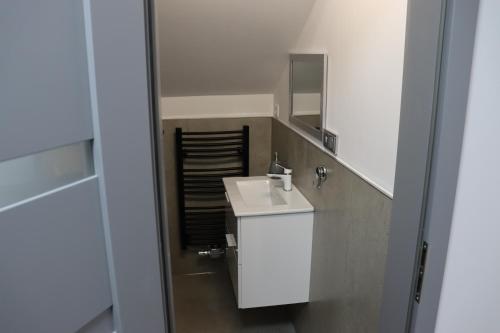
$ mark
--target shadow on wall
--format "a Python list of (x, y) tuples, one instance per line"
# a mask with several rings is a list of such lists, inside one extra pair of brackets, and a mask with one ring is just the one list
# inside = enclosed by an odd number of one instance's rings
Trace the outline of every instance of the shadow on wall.
[[(293, 306), (294, 325), (298, 333), (315, 332), (373, 332), (378, 325), (383, 286), (392, 200), (386, 196), (309, 142), (277, 120), (272, 121), (272, 151), (278, 151), (280, 160), (286, 161), (293, 170), (295, 184), (302, 192), (315, 208), (311, 278), (310, 303)], [(329, 171), (328, 181), (318, 191), (312, 183), (314, 172), (316, 166), (326, 166)]]
[(168, 222), (171, 260), (172, 262), (172, 273), (177, 274), (203, 272), (210, 268), (201, 263), (206, 261), (198, 261), (196, 256), (184, 256), (180, 247), (180, 237), (177, 202), (177, 186), (176, 171), (175, 148), (175, 128), (179, 127), (186, 131), (217, 131), (241, 129), (245, 125), (250, 126), (250, 171), (249, 169), (250, 176), (266, 174), (271, 156), (271, 117), (253, 117), (251, 118), (220, 118), (198, 119), (175, 119), (163, 120), (164, 138), (164, 152), (167, 190)]

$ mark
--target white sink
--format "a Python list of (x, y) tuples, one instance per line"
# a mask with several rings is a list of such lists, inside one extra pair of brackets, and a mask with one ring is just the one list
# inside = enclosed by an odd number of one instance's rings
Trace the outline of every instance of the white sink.
[(282, 181), (269, 178), (265, 176), (259, 176), (257, 177), (232, 177), (223, 179), (228, 199), (233, 209), (236, 216), (247, 216), (262, 215), (283, 214), (305, 212), (313, 211), (313, 207), (293, 184), (291, 191), (284, 191)]
[(279, 193), (276, 184), (274, 184), (269, 180), (258, 180), (248, 180), (236, 181), (236, 185), (243, 200), (247, 206), (269, 206), (284, 205), (287, 203)]

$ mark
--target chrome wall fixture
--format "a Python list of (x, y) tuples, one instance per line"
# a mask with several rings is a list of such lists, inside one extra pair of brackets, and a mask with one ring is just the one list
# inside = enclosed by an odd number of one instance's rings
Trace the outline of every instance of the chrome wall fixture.
[(317, 189), (320, 189), (324, 182), (326, 182), (326, 181), (328, 177), (328, 170), (326, 167), (322, 166), (318, 166), (315, 170), (314, 180), (313, 182)]

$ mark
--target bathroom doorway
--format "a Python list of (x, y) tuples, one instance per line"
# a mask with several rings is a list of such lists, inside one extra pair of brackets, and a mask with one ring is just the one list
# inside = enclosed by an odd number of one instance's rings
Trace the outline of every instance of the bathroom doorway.
[[(259, 30), (255, 31), (255, 20), (237, 20), (241, 7), (220, 3), (189, 6), (183, 1), (166, 0), (159, 4), (158, 17), (162, 83), (161, 98), (168, 226), (163, 232), (169, 243), (174, 316), (178, 332), (238, 332), (270, 330), (288, 332), (327, 332), (347, 329), (369, 332), (393, 323), (407, 327), (411, 321), (408, 309), (414, 306), (416, 266), (421, 257), (423, 206), (427, 195), (437, 110), (445, 30), (445, 17), (452, 18), (454, 7), (444, 3), (422, 4), (412, 1), (380, 4), (381, 13), (377, 17), (372, 8), (322, 1), (305, 1), (281, 14), (283, 30), (263, 36), (274, 12), (259, 11), (257, 2), (241, 12), (262, 20)], [(176, 128), (197, 133), (236, 131), (245, 126), (250, 127), (249, 176), (264, 176), (274, 153), (293, 170), (293, 183), (313, 205), (315, 210), (310, 289), (310, 301), (292, 305), (239, 309), (223, 250), (227, 244), (182, 247), (182, 227), (179, 222), (178, 164), (175, 143)], [(327, 110), (317, 125), (321, 134), (315, 136), (292, 120), (295, 115), (307, 118), (311, 110), (303, 109), (304, 114), (294, 114), (292, 107), (300, 102), (293, 94), (292, 67), (289, 60), (292, 53), (329, 54), (325, 68), (326, 98), (321, 101)], [(412, 194), (412, 231), (404, 235), (411, 241), (402, 246), (410, 258), (398, 272), (405, 275), (391, 282), (394, 256), (400, 249), (389, 248), (389, 237), (398, 237), (393, 224), (404, 205), (393, 197), (397, 187), (401, 191)], [(383, 15), (390, 16), (384, 33), (376, 34), (379, 42), (367, 45), (360, 41), (339, 50), (337, 37), (325, 22), (340, 22), (338, 27), (354, 34), (350, 40), (373, 40), (373, 30), (354, 29)], [(392, 294), (398, 296), (398, 316), (387, 318), (387, 302)], [(328, 181), (319, 187), (315, 173), (319, 166), (328, 171)], [(356, 15), (350, 20), (329, 20), (340, 12), (344, 18), (360, 11), (366, 15)], [(352, 54), (360, 54), (350, 71), (346, 69)], [(391, 31), (390, 46), (384, 44), (387, 31)], [(433, 16), (423, 15), (432, 7)], [(396, 177), (396, 155), (400, 174)], [(400, 219), (407, 216), (408, 211), (401, 211)], [(409, 53), (416, 44), (419, 52)], [(418, 172), (411, 174), (410, 168), (418, 168)], [(384, 64), (373, 63), (375, 57)], [(402, 181), (405, 170), (409, 178)], [(404, 187), (414, 181), (415, 187)], [(298, 93), (314, 93), (306, 89)], [(415, 125), (422, 130), (417, 135)]]
[[(374, 13), (371, 7), (342, 1), (316, 0), (285, 2), (278, 0), (249, 2), (164, 0), (157, 3), (157, 39), (159, 55), (163, 155), (168, 225), (163, 232), (168, 243), (171, 274), (173, 319), (178, 333), (203, 332), (328, 332), (349, 329), (369, 332), (378, 326), (393, 193), (403, 69), (406, 16), (406, 2), (385, 1)], [(313, 217), (310, 232), (298, 233), (310, 241), (302, 253), (289, 243), (277, 241), (270, 247), (255, 248), (258, 264), (280, 253), (286, 258), (275, 262), (277, 268), (281, 263), (299, 264), (302, 257), (308, 260), (307, 278), (301, 279), (307, 292), (286, 303), (256, 302), (259, 306), (246, 307), (240, 298), (242, 292), (235, 287), (229, 262), (235, 257), (231, 239), (202, 244), (199, 231), (182, 224), (182, 215), (201, 211), (186, 212), (180, 203), (187, 191), (206, 192), (208, 185), (179, 184), (185, 174), (195, 174), (180, 167), (176, 138), (177, 129), (195, 135), (239, 131), (246, 125), (249, 129), (249, 177), (265, 177), (276, 152), (278, 162), (291, 171), (292, 193), (300, 193), (312, 208)], [(268, 296), (280, 296), (279, 288), (296, 280), (299, 274), (289, 274), (276, 289), (264, 288), (266, 283), (260, 282), (253, 295), (266, 290)], [(203, 143), (203, 147), (189, 146), (199, 154), (213, 149), (212, 140), (187, 142)], [(379, 16), (386, 16), (380, 35), (365, 27), (371, 25), (381, 27)], [(204, 239), (215, 237), (217, 231), (204, 226)], [(271, 230), (261, 231), (254, 244), (262, 243)], [(347, 39), (358, 40), (347, 47), (337, 47)], [(280, 235), (297, 235), (290, 229), (283, 229)], [(186, 245), (186, 235), (199, 241)], [(274, 180), (280, 188), (284, 192), (284, 181)], [(202, 164), (188, 166), (190, 170), (201, 168)], [(323, 181), (319, 182), (320, 170), (324, 170)], [(354, 64), (352, 54), (359, 55)], [(252, 275), (250, 282), (260, 281)], [(375, 53), (379, 62), (373, 63)]]

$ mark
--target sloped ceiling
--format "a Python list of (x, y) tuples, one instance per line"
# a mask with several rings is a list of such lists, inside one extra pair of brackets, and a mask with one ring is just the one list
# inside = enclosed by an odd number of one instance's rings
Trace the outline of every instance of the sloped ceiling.
[(288, 63), (288, 53), (298, 37), (315, 0), (158, 0), (158, 8), (161, 80), (163, 96), (186, 96), (271, 93)]

